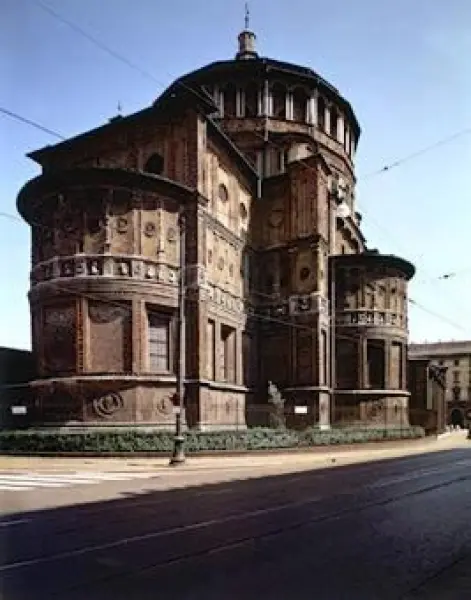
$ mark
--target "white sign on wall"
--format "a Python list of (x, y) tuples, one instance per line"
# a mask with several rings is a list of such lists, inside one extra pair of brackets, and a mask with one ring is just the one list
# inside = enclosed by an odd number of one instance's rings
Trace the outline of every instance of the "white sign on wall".
[(294, 409), (294, 413), (297, 414), (308, 414), (308, 406), (295, 406)]
[(27, 413), (27, 407), (25, 406), (11, 406), (11, 413), (14, 415), (26, 415)]

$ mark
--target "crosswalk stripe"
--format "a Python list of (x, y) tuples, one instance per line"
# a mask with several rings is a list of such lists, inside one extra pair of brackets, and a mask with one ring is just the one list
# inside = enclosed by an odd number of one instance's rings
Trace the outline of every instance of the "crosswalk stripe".
[(0, 472), (0, 491), (26, 491), (41, 488), (60, 488), (69, 487), (77, 485), (95, 485), (100, 483), (116, 481), (130, 481), (138, 479), (148, 479), (159, 476), (156, 472), (94, 472), (84, 471), (48, 473), (28, 472), (6, 472)]
[(19, 477), (9, 476), (0, 476), (0, 481), (26, 481), (34, 483), (34, 482), (55, 483), (68, 483), (72, 482), (83, 483), (93, 483), (99, 481), (96, 479), (65, 477), (54, 478), (52, 477), (35, 477), (23, 476)]
[(62, 487), (67, 484), (64, 482), (45, 482), (38, 480), (34, 482), (28, 479), (22, 479), (12, 480), (14, 479), (4, 480), (0, 479), (0, 485), (16, 485), (14, 484), (21, 485), (32, 485), (38, 487), (46, 487), (55, 488)]

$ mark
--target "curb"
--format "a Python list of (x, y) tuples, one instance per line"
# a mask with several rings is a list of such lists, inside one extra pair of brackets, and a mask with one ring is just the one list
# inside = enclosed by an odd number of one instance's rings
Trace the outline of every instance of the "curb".
[[(304, 447), (243, 450), (234, 451), (222, 450), (188, 452), (187, 456), (193, 458), (211, 458), (215, 459), (234, 458), (265, 457), (291, 455), (320, 455), (335, 452), (342, 452), (355, 453), (379, 449), (388, 450), (411, 448), (423, 446), (428, 447), (440, 440), (440, 435), (426, 438), (410, 439), (387, 441), (377, 440), (363, 443), (345, 444), (334, 444)], [(14, 457), (21, 458), (59, 458), (82, 459), (86, 458), (93, 459), (140, 458), (154, 458), (167, 459), (172, 451), (166, 452), (142, 452), (138, 451), (120, 452), (33, 452), (7, 451), (0, 452), (0, 458)]]

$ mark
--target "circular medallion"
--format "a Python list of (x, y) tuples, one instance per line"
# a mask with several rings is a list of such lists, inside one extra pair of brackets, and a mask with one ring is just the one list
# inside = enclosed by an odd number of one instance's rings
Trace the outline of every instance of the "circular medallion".
[(144, 227), (144, 234), (148, 237), (152, 237), (155, 235), (156, 231), (156, 227), (155, 223), (151, 222), (147, 222)]
[(117, 412), (123, 408), (124, 404), (123, 400), (120, 394), (115, 392), (111, 392), (98, 398), (93, 399), (93, 409), (97, 415), (103, 418), (110, 418)]
[(173, 403), (171, 398), (167, 396), (167, 397), (162, 398), (157, 401), (157, 405), (156, 407), (158, 412), (166, 416), (171, 415), (173, 411)]
[(224, 268), (224, 260), (221, 256), (221, 258), (219, 258), (217, 265), (219, 270), (223, 270)]
[(175, 241), (177, 237), (177, 233), (175, 228), (171, 227), (167, 230), (167, 239), (169, 242), (173, 242)]

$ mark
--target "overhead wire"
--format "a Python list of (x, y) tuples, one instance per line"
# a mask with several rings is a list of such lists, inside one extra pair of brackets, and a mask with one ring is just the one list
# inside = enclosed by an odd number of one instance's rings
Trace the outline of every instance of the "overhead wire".
[[(118, 52), (111, 48), (89, 33), (84, 29), (75, 23), (64, 17), (48, 5), (40, 0), (32, 0), (32, 2), (47, 12), (56, 19), (69, 27), (95, 45), (110, 55), (159, 85), (164, 88), (166, 87), (163, 83)], [(366, 175), (361, 179), (367, 179), (388, 171), (439, 146), (446, 144), (455, 139), (471, 132), (471, 128), (466, 128), (458, 132), (421, 149), (375, 171)], [(0, 109), (3, 113), (18, 119), (63, 140), (67, 138), (41, 125), (5, 109)], [(370, 214), (367, 218), (379, 228), (389, 233), (387, 229), (372, 219)], [(184, 87), (194, 92), (192, 88), (188, 86), (182, 80), (177, 80), (176, 84)], [(303, 164), (306, 168), (315, 171), (313, 167), (301, 159), (299, 162)], [(269, 139), (269, 144), (281, 149), (283, 146)], [(416, 302), (414, 306), (423, 306)], [(10, 216), (5, 213), (0, 213), (4, 216)], [(262, 138), (261, 134), (254, 132), (257, 135)], [(431, 314), (434, 311), (427, 311)], [(444, 316), (443, 319), (449, 322)], [(434, 313), (435, 317), (439, 313)]]
[[(463, 327), (440, 314), (427, 308), (420, 303), (411, 298), (408, 298), (408, 302), (440, 320), (462, 331), (466, 331)], [(56, 233), (60, 233), (63, 231), (59, 228), (44, 224), (34, 220), (30, 220), (31, 225), (40, 229), (44, 229)], [(18, 216), (2, 211), (0, 211), (0, 217), (6, 218), (12, 220), (23, 223), (23, 220)], [(273, 300), (273, 295), (256, 290), (251, 290), (250, 293), (256, 296), (263, 297), (268, 300)], [(266, 317), (266, 318), (275, 322), (276, 319)], [(64, 286), (61, 282), (60, 286), (63, 290)], [(166, 284), (170, 286), (173, 284)], [(50, 283), (49, 281), (44, 283)]]
[(12, 118), (29, 125), (50, 135), (62, 140), (66, 140), (66, 138), (60, 134), (32, 120), (22, 116), (17, 113), (7, 109), (3, 107), (0, 107), (0, 112)]

